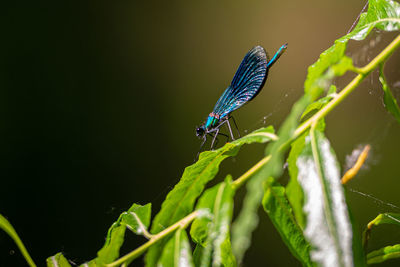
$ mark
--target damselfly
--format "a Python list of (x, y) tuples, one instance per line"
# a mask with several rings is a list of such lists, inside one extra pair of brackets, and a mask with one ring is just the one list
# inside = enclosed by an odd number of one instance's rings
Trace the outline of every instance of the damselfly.
[[(200, 149), (200, 151), (207, 139), (208, 134), (213, 138), (211, 144), (211, 149), (213, 149), (218, 133), (229, 138), (227, 135), (220, 133), (220, 127), (225, 124), (227, 125), (232, 140), (235, 140), (229, 120), (232, 119), (237, 129), (238, 129), (236, 123), (231, 113), (253, 99), (261, 90), (266, 80), (269, 69), (279, 58), (287, 48), (287, 44), (280, 47), (270, 61), (264, 48), (260, 46), (257, 46), (252, 49), (246, 54), (237, 71), (229, 87), (227, 88), (219, 99), (214, 108), (204, 123), (196, 129), (196, 134), (198, 137), (203, 139)], [(238, 130), (239, 138), (240, 134)]]

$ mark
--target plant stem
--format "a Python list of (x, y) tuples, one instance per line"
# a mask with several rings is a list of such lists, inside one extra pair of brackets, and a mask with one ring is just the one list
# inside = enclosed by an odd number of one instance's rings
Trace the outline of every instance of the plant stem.
[[(139, 217), (138, 217), (136, 213), (132, 212), (130, 212), (132, 216), (134, 216), (139, 225), (140, 228), (144, 237), (148, 239), (150, 239), (154, 236), (148, 232), (146, 228), (143, 224)], [(132, 228), (128, 226), (127, 227), (133, 232), (134, 232)]]
[(294, 139), (296, 138), (309, 128), (313, 123), (319, 120), (324, 117), (331, 111), (349, 95), (369, 74), (389, 57), (400, 45), (400, 35), (399, 35), (380, 53), (368, 64), (364, 67), (359, 69), (360, 73), (343, 89), (325, 106), (315, 114), (296, 129), (294, 135)]
[(271, 155), (265, 157), (261, 160), (255, 165), (234, 181), (232, 183), (233, 188), (236, 189), (243, 185), (243, 183), (244, 183), (256, 172), (270, 160), (271, 156)]
[(159, 242), (160, 241), (171, 233), (179, 228), (184, 228), (192, 221), (197, 217), (199, 212), (198, 211), (194, 211), (179, 221), (164, 230), (157, 234), (152, 236), (152, 238), (147, 242), (141, 246), (129, 253), (115, 261), (109, 264), (104, 265), (110, 267), (121, 265), (128, 261), (130, 262), (131, 261), (138, 257), (143, 253), (151, 246), (155, 243)]
[(360, 70), (365, 74), (363, 75), (367, 75), (382, 63), (384, 63), (388, 58), (400, 45), (400, 35), (398, 35), (384, 50), (380, 53), (368, 64)]

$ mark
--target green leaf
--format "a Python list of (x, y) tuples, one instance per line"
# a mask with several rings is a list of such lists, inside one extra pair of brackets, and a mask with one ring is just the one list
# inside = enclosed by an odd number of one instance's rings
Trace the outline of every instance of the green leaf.
[(400, 29), (400, 11), (400, 6), (397, 2), (389, 0), (369, 0), (368, 13), (361, 13), (359, 21), (354, 30), (341, 39), (363, 40), (371, 31), (375, 27), (381, 30), (388, 31), (395, 31)]
[(329, 71), (327, 70), (336, 64), (341, 61), (344, 56), (347, 41), (345, 42), (339, 42), (336, 40), (334, 45), (321, 53), (319, 58), (313, 65), (309, 66), (308, 71), (307, 77), (304, 86), (305, 92), (311, 96), (313, 100), (317, 98), (322, 93), (324, 89), (328, 87), (331, 79), (333, 78), (333, 74), (338, 73), (344, 73), (346, 69), (344, 68), (349, 67), (348, 62), (343, 62), (347, 64), (340, 65), (335, 69), (340, 69), (340, 71)]
[(16, 244), (19, 249), (24, 257), (29, 266), (36, 266), (28, 252), (22, 241), (19, 237), (13, 226), (11, 224), (5, 217), (0, 214), (0, 229), (1, 229), (7, 233)]
[(310, 244), (305, 239), (301, 229), (297, 223), (292, 213), (292, 209), (285, 195), (285, 188), (278, 183), (271, 177), (266, 181), (266, 188), (263, 200), (263, 206), (265, 211), (266, 211), (274, 225), (280, 234), (283, 241), (287, 245), (293, 256), (294, 256), (301, 262), (303, 266), (313, 266), (310, 257)]
[(98, 251), (98, 256), (95, 260), (99, 265), (103, 263), (110, 263), (112, 262), (119, 257), (119, 251), (124, 241), (124, 237), (126, 228), (126, 224), (122, 224), (118, 221), (112, 224), (108, 231), (105, 243), (102, 249)]
[(297, 159), (298, 173), (298, 180), (303, 189), (306, 201), (303, 209), (307, 217), (307, 224), (303, 234), (311, 244), (313, 248), (311, 252), (311, 259), (319, 265), (324, 266), (328, 266), (334, 264), (338, 266), (353, 266), (352, 239), (352, 228), (342, 186), (340, 182), (340, 170), (335, 156), (328, 141), (321, 132), (311, 129), (310, 135), (306, 137), (304, 149)]
[(400, 214), (396, 213), (382, 213), (384, 214), (380, 214), (373, 220), (368, 224), (368, 228), (372, 228), (372, 226), (377, 226), (383, 224), (393, 224), (399, 226), (400, 226)]
[(383, 72), (383, 64), (380, 69), (380, 73), (379, 80), (381, 82), (383, 91), (384, 91), (384, 99), (385, 108), (394, 116), (396, 120), (400, 123), (400, 109), (398, 104), (397, 101), (392, 94), (390, 89), (386, 81), (386, 79)]
[[(212, 151), (206, 151), (201, 153), (198, 161), (194, 164), (186, 168), (180, 181), (168, 195), (162, 205), (161, 211), (157, 215), (153, 221), (151, 231), (154, 235), (182, 218), (188, 214), (193, 210), (194, 202), (203, 191), (206, 184), (215, 177), (219, 169), (219, 165), (225, 158), (235, 156), (242, 145), (256, 142), (261, 143), (277, 139), (273, 133), (274, 131), (272, 126), (260, 129), (230, 143), (225, 144), (222, 148)], [(160, 255), (165, 242), (162, 241), (152, 246), (149, 250), (146, 256), (146, 263), (148, 267), (154, 267)]]
[(303, 211), (304, 200), (304, 196), (303, 191), (298, 181), (298, 172), (297, 161), (298, 157), (304, 149), (305, 143), (305, 138), (308, 132), (306, 132), (299, 137), (292, 143), (290, 152), (287, 160), (290, 177), (289, 181), (286, 187), (286, 192), (288, 200), (293, 208), (293, 212), (297, 222), (301, 229), (305, 229), (306, 221), (305, 215)]
[[(306, 131), (294, 141), (291, 145), (291, 149), (287, 160), (290, 177), (289, 181), (286, 187), (286, 194), (289, 201), (293, 209), (293, 212), (297, 222), (301, 229), (305, 229), (306, 220), (305, 215), (303, 211), (304, 201), (304, 196), (303, 191), (298, 181), (298, 174), (297, 159), (304, 149), (306, 136), (310, 133)], [(332, 85), (326, 97), (316, 101), (307, 106), (306, 111), (304, 111), (302, 116), (313, 109), (316, 111), (318, 111), (324, 106), (319, 104), (315, 105), (312, 104), (318, 103), (322, 103), (325, 101), (322, 99), (326, 99), (336, 92), (336, 87)], [(325, 119), (320, 119), (317, 124), (316, 128), (320, 131), (324, 131), (325, 127)]]
[(379, 214), (375, 219), (368, 223), (368, 225), (363, 234), (363, 240), (364, 248), (366, 248), (368, 243), (368, 241), (370, 238), (371, 232), (374, 226), (378, 226), (382, 224), (391, 224), (395, 225), (400, 226), (400, 214), (396, 213), (382, 213), (384, 214)]
[(126, 212), (122, 213), (122, 222), (124, 222), (128, 228), (136, 234), (139, 235), (146, 235), (149, 224), (150, 226), (151, 212), (151, 203), (149, 203), (144, 206), (143, 206), (137, 204), (133, 204), (133, 206)]
[(359, 21), (353, 31), (346, 35), (335, 41), (334, 45), (323, 52), (315, 63), (308, 68), (308, 72), (304, 87), (306, 92), (316, 99), (319, 95), (328, 85), (330, 80), (335, 76), (339, 76), (343, 74), (348, 70), (352, 70), (354, 68), (350, 60), (345, 55), (347, 43), (350, 39), (357, 40), (363, 40), (371, 31), (375, 27), (381, 30), (388, 31), (400, 30), (400, 5), (396, 2), (388, 0), (371, 0), (369, 3), (368, 12), (361, 14)]
[(46, 260), (47, 267), (71, 267), (71, 266), (68, 261), (63, 255), (62, 253), (57, 253), (56, 255), (49, 257)]
[(225, 181), (207, 190), (200, 199), (196, 209), (199, 210), (208, 210), (211, 216), (205, 216), (198, 218), (193, 222), (190, 233), (194, 242), (198, 243), (198, 248), (196, 248), (196, 262), (200, 262), (199, 266), (209, 266), (211, 261), (211, 266), (236, 266), (235, 259), (231, 250), (230, 237), (230, 227), (233, 211), (233, 201), (234, 191), (231, 182), (231, 177), (228, 176)]
[(352, 70), (354, 68), (352, 59), (350, 57), (344, 56), (339, 60), (339, 62), (331, 66), (328, 71), (325, 78), (330, 79), (331, 79), (336, 76), (341, 76), (345, 74), (348, 70)]
[(331, 100), (336, 96), (336, 86), (332, 85), (331, 85), (329, 90), (326, 96), (322, 98), (321, 98), (307, 106), (306, 110), (303, 113), (301, 117), (301, 119), (303, 119), (307, 117), (309, 117), (322, 108)]
[(140, 235), (146, 233), (150, 222), (151, 206), (150, 203), (143, 206), (137, 204), (133, 204), (127, 212), (123, 212), (119, 217), (117, 221), (112, 224), (108, 231), (105, 243), (102, 249), (98, 251), (98, 256), (94, 261), (100, 265), (110, 263), (119, 257), (119, 251), (124, 241), (125, 231), (127, 227), (135, 233)]
[(368, 264), (372, 264), (381, 263), (390, 259), (400, 258), (400, 244), (398, 244), (391, 246), (387, 246), (378, 250), (373, 251), (368, 254), (367, 257), (367, 262)]
[(202, 245), (198, 244), (197, 244), (193, 253), (193, 255), (194, 263), (196, 267), (200, 266), (202, 258), (202, 256), (204, 252), (205, 248)]
[(95, 260), (91, 260), (91, 261), (86, 262), (78, 266), (83, 267), (97, 267), (100, 265), (97, 265)]
[(175, 233), (173, 237), (168, 241), (163, 250), (162, 255), (157, 265), (159, 267), (192, 267), (194, 266), (193, 262), (191, 249), (185, 229), (179, 228)]
[(279, 137), (278, 141), (270, 144), (266, 149), (266, 155), (271, 155), (271, 160), (263, 167), (260, 170), (253, 174), (247, 185), (247, 192), (240, 213), (232, 226), (232, 247), (236, 258), (239, 263), (243, 260), (244, 254), (250, 245), (251, 243), (251, 235), (258, 224), (258, 209), (261, 204), (264, 193), (263, 187), (262, 186), (268, 177), (280, 177), (283, 172), (284, 156), (287, 149), (292, 139), (300, 117), (304, 110), (309, 104), (311, 100), (310, 96), (306, 94), (299, 100), (295, 103), (290, 114), (282, 125), (279, 131)]

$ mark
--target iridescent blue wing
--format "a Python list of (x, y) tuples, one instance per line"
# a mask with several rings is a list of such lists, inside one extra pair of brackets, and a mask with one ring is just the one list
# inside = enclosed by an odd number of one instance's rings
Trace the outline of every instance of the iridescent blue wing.
[(221, 96), (215, 106), (213, 112), (222, 118), (243, 105), (255, 97), (264, 85), (268, 71), (268, 57), (266, 51), (260, 46), (256, 46), (247, 53), (240, 65), (230, 85)]

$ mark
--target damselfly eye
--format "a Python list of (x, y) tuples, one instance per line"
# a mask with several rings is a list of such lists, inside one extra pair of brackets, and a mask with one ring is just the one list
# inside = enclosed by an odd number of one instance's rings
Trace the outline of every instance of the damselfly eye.
[(197, 129), (196, 127), (196, 136), (201, 137), (204, 133), (204, 129), (202, 127), (198, 127)]

